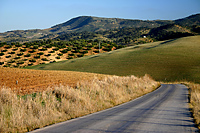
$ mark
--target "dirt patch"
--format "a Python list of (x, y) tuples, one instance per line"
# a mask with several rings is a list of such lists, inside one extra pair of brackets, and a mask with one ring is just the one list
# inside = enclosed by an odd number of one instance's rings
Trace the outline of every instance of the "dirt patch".
[(97, 74), (89, 73), (78, 72), (62, 71), (50, 71), (34, 70), (30, 70), (14, 68), (0, 68), (0, 86), (4, 86), (5, 87), (10, 88), (15, 92), (19, 94), (28, 94), (36, 92), (40, 92), (45, 90), (49, 87), (62, 84), (63, 85), (76, 86), (77, 83), (84, 80), (91, 80), (95, 77), (100, 78), (100, 79), (106, 76), (106, 75)]

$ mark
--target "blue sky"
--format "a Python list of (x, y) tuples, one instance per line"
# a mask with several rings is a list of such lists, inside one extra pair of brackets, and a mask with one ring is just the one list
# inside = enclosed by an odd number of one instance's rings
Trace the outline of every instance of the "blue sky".
[(138, 19), (147, 20), (153, 20), (157, 19), (166, 20), (173, 20), (181, 18), (186, 17), (193, 14), (200, 13), (200, 0), (97, 0), (38, 0), (0, 0), (0, 33), (12, 30), (42, 29), (49, 28), (54, 25), (62, 23), (67, 21), (72, 18), (79, 16), (92, 16), (112, 18)]

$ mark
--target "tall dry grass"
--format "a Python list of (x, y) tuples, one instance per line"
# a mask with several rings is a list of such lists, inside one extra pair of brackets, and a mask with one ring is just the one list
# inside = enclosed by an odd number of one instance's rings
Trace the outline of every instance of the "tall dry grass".
[(115, 76), (108, 76), (101, 80), (96, 78), (91, 81), (79, 82), (75, 88), (73, 88), (66, 86), (61, 86), (63, 85), (53, 87), (41, 93), (36, 93), (31, 95), (19, 96), (11, 91), (11, 90), (4, 87), (1, 88), (0, 93), (0, 132), (25, 132), (33, 130), (48, 125), (59, 122), (78, 117), (95, 112), (126, 102), (145, 94), (150, 92), (156, 89), (159, 85), (159, 83), (153, 80), (147, 75), (143, 76), (145, 77), (138, 78), (134, 76), (123, 77)]
[(199, 129), (200, 129), (200, 84), (188, 83), (186, 84), (189, 86), (190, 100), (190, 106), (192, 110), (193, 115), (195, 120), (195, 122)]

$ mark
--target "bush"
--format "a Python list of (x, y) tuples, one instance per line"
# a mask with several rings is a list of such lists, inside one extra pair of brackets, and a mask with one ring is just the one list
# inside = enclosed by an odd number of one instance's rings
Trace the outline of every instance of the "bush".
[(40, 51), (46, 51), (47, 49), (48, 48), (44, 48), (40, 49)]
[(77, 57), (83, 57), (85, 55), (83, 54), (78, 54)]
[(20, 53), (16, 55), (21, 56), (25, 53)]
[(16, 57), (13, 59), (20, 59), (22, 57)]
[(8, 54), (15, 54), (15, 52), (11, 52)]
[(7, 50), (5, 49), (0, 52), (7, 52)]
[(32, 55), (28, 53), (29, 54), (24, 55), (24, 57), (30, 57)]
[(8, 45), (4, 48), (9, 49), (13, 47), (10, 45)]
[(42, 52), (40, 52), (36, 54), (42, 55), (45, 53)]
[(39, 59), (40, 57), (40, 55), (38, 55), (34, 56), (35, 59)]
[(2, 52), (1, 51), (0, 56), (3, 56), (5, 54)]
[(67, 53), (68, 51), (69, 50), (65, 49), (61, 51), (63, 53)]
[(75, 54), (73, 52), (72, 54), (68, 54), (71, 56), (75, 56)]
[(24, 52), (28, 49), (20, 49), (20, 52)]
[(23, 44), (16, 43), (15, 46), (17, 47), (21, 47), (22, 45)]
[(58, 51), (60, 49), (56, 47), (57, 48), (52, 49), (55, 51)]
[(39, 46), (35, 45), (31, 48), (34, 49), (38, 49), (38, 47)]
[(47, 61), (49, 60), (47, 58), (43, 58), (40, 60)]
[(8, 55), (7, 57), (6, 55), (6, 58), (10, 58), (11, 56), (12, 55)]
[(34, 63), (29, 63), (28, 66), (32, 66), (33, 64)]
[(60, 59), (60, 56), (55, 57), (58, 59)]
[(17, 63), (19, 65), (24, 64), (24, 62), (22, 61)]
[(34, 59), (32, 59), (28, 61), (32, 62), (36, 62), (36, 60)]
[(28, 52), (32, 53), (37, 52), (34, 50)]
[(61, 56), (64, 54), (60, 53), (57, 55)]
[(14, 48), (16, 49), (11, 49), (14, 51), (18, 50), (18, 48)]
[(44, 55), (47, 56), (51, 56), (51, 54), (46, 54), (48, 55)]
[(4, 63), (5, 62), (0, 62), (0, 65), (3, 65)]
[(55, 51), (53, 50), (48, 53), (55, 53)]
[(67, 59), (72, 59), (74, 58), (69, 56)]

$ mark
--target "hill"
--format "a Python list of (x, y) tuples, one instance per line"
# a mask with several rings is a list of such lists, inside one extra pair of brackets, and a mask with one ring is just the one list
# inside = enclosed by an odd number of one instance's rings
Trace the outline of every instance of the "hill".
[[(198, 33), (199, 35), (200, 31), (200, 14), (196, 14), (185, 18), (172, 21), (173, 20), (150, 20), (152, 21), (146, 20), (147, 21), (141, 20), (122, 19), (118, 18), (103, 18), (99, 17), (83, 16), (77, 17), (70, 20), (64, 23), (53, 26), (50, 28), (42, 30), (38, 29), (32, 30), (25, 30), (9, 31), (4, 33), (0, 33), (0, 41), (3, 42), (17, 42), (15, 41), (22, 42), (31, 41), (45, 39), (53, 39), (59, 36), (60, 35), (66, 34), (85, 32), (90, 32), (94, 33), (98, 32), (98, 34), (103, 31), (115, 30), (127, 28), (135, 28), (133, 29), (142, 28), (144, 32), (147, 29), (152, 29), (157, 28), (164, 25), (173, 24), (178, 25), (190, 31), (188, 32)], [(101, 35), (99, 38), (103, 37)], [(83, 37), (81, 36), (76, 36), (79, 37)]]
[(51, 27), (51, 32), (55, 32), (57, 33), (77, 31), (79, 32), (84, 31), (94, 32), (99, 31), (103, 31), (111, 29), (125, 28), (130, 27), (138, 28), (143, 27), (152, 28), (167, 24), (172, 22), (171, 21), (163, 20), (165, 21), (159, 20), (150, 21), (136, 20), (125, 19), (113, 18), (103, 18), (99, 17), (83, 16), (79, 16), (81, 17), (74, 18), (64, 23)]
[[(99, 44), (97, 41), (87, 40), (82, 39), (78, 40), (65, 41), (55, 40), (47, 39), (49, 40), (42, 40), (38, 41), (28, 42), (21, 44), (19, 42), (13, 43), (10, 45), (5, 42), (4, 43), (0, 43), (0, 67), (22, 67), (35, 65), (47, 63), (50, 63), (58, 61), (67, 60), (80, 57), (97, 54), (99, 53)], [(102, 53), (110, 51), (124, 47), (122, 46), (116, 45), (115, 43), (107, 41), (103, 41), (101, 44), (100, 48), (100, 52)]]
[(134, 46), (124, 48), (110, 52), (102, 54), (95, 55), (67, 61), (58, 62), (50, 64), (39, 65), (37, 66), (29, 67), (29, 69), (52, 70), (61, 70), (74, 71), (89, 72), (105, 74), (118, 75), (136, 75), (141, 76), (147, 73), (151, 75), (154, 79), (164, 81), (179, 81), (184, 80), (196, 82), (200, 83), (200, 71), (199, 73), (200, 55), (199, 53), (200, 49), (199, 45), (200, 43), (200, 36), (191, 36), (193, 37), (188, 37), (170, 40), (157, 42)]

